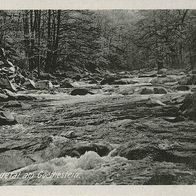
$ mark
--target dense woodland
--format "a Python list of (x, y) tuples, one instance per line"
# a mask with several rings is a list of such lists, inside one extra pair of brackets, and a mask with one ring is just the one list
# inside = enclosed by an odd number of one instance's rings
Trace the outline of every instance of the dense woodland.
[(106, 10), (102, 11), (78, 10), (39, 10), (5, 11), (0, 11), (0, 47), (4, 48), (8, 59), (23, 70), (36, 73), (45, 72), (52, 73), (65, 72), (69, 70), (80, 72), (87, 71), (95, 72), (101, 69), (118, 70), (129, 70), (145, 68), (160, 68), (164, 67), (171, 68), (182, 68), (193, 69), (195, 60), (196, 48), (196, 11), (192, 10), (150, 10), (146, 11), (142, 10)]

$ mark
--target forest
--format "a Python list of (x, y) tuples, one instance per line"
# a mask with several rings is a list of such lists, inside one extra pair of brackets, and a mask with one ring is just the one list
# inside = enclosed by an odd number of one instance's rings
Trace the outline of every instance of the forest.
[(196, 30), (195, 22), (196, 22), (196, 10), (153, 10), (149, 11), (141, 10), (98, 10), (94, 11), (90, 10), (33, 10), (15, 11), (1, 11), (0, 14), (0, 46), (5, 49), (7, 56), (21, 69), (30, 72), (35, 71), (38, 75), (41, 72), (53, 73), (71, 70), (79, 72), (88, 71), (93, 72), (97, 69), (122, 70), (130, 70), (146, 68), (182, 68), (193, 69), (195, 60), (196, 40), (195, 34)]
[(176, 10), (65, 10), (0, 10), (0, 185), (149, 185), (196, 185), (196, 10), (181, 9)]

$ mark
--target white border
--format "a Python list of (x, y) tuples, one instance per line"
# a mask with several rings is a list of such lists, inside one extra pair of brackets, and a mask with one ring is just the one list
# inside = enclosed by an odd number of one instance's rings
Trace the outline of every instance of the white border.
[(0, 8), (3, 9), (186, 9), (196, 9), (196, 0), (0, 0)]

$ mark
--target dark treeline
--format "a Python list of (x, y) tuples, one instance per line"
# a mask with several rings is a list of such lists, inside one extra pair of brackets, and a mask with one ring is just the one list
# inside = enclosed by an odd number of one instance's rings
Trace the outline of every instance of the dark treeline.
[(146, 11), (118, 10), (93, 11), (85, 10), (31, 10), (15, 11), (0, 11), (0, 47), (5, 49), (7, 57), (11, 59), (14, 64), (27, 71), (40, 73), (40, 71), (52, 73), (62, 71), (72, 70), (77, 71), (89, 71), (93, 72), (99, 69), (124, 70), (147, 68), (160, 68), (164, 67), (193, 69), (195, 65), (196, 60), (195, 56), (196, 52), (196, 11), (192, 10), (150, 10)]

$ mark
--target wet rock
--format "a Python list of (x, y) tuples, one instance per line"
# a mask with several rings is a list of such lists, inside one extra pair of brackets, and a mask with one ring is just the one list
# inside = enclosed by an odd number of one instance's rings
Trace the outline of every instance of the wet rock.
[(34, 81), (30, 79), (28, 79), (23, 85), (25, 88), (30, 89), (35, 89), (36, 87), (36, 85)]
[(142, 74), (141, 73), (138, 77), (140, 78), (145, 77), (156, 77), (157, 75), (157, 71), (153, 71), (149, 72), (146, 73)]
[(36, 89), (45, 90), (52, 89), (53, 87), (53, 83), (52, 85), (51, 81), (45, 80), (40, 81), (36, 82), (36, 86), (35, 84)]
[(0, 93), (0, 102), (8, 101), (8, 96), (4, 94)]
[(182, 114), (187, 117), (191, 119), (192, 120), (196, 120), (196, 91), (195, 93), (187, 95), (183, 102), (183, 103), (180, 108), (180, 111), (182, 111)]
[(4, 108), (15, 107), (22, 107), (20, 102), (16, 101), (10, 101), (3, 106)]
[(91, 143), (89, 144), (84, 144), (80, 143), (82, 144), (77, 144), (77, 145), (70, 148), (68, 147), (64, 147), (61, 151), (60, 157), (62, 156), (66, 156), (79, 157), (89, 151), (93, 151), (97, 153), (100, 156), (104, 156), (108, 155), (111, 150), (113, 149), (110, 145), (102, 144)]
[(71, 95), (82, 95), (91, 94), (95, 94), (91, 92), (87, 89), (77, 88), (79, 89), (75, 89), (71, 91)]
[(16, 95), (16, 100), (27, 100), (31, 101), (36, 100), (36, 98), (32, 96), (28, 95)]
[(9, 100), (15, 100), (16, 98), (16, 93), (14, 93), (7, 89), (3, 89), (3, 92), (7, 95)]
[(124, 146), (120, 146), (112, 156), (114, 156), (118, 155), (126, 158), (130, 160), (138, 160), (143, 159), (147, 157), (156, 153), (157, 151), (157, 147), (154, 145), (146, 143), (138, 143), (138, 144), (130, 142), (130, 143), (125, 144)]
[(31, 108), (32, 106), (30, 104), (22, 103), (21, 104), (22, 109), (26, 110)]
[(188, 79), (187, 84), (188, 85), (196, 85), (196, 74), (191, 75)]
[(192, 87), (191, 90), (191, 92), (194, 92), (192, 93), (196, 92), (196, 87)]
[(39, 76), (40, 79), (43, 80), (49, 80), (54, 79), (56, 78), (52, 75), (48, 73), (45, 73), (41, 72)]
[(158, 74), (164, 74), (164, 76), (167, 72), (167, 69), (165, 68), (161, 68), (163, 69), (158, 70)]
[(117, 78), (114, 76), (107, 76), (102, 80), (101, 80), (100, 84), (103, 85), (107, 84), (112, 85), (113, 83)]
[(81, 77), (80, 75), (77, 75), (71, 78), (75, 80), (78, 81), (82, 78)]
[(164, 117), (163, 119), (169, 122), (176, 123), (176, 122), (180, 122), (185, 120), (182, 116), (178, 116), (176, 117)]
[(11, 90), (12, 92), (16, 92), (17, 91), (14, 85), (13, 83), (12, 85), (12, 81), (11, 83), (7, 77), (1, 77), (0, 80), (0, 86), (1, 88)]
[(180, 79), (178, 82), (180, 85), (196, 85), (196, 74), (192, 74), (194, 75), (189, 75)]
[(134, 94), (134, 89), (132, 88), (124, 88), (126, 89), (119, 90), (118, 93), (124, 95), (129, 95)]
[(65, 88), (73, 88), (73, 85), (70, 83), (72, 82), (67, 79), (65, 79), (61, 82), (60, 87)]
[(150, 88), (143, 88), (140, 90), (140, 94), (154, 94), (154, 90)]
[(61, 133), (61, 136), (64, 137), (69, 138), (73, 138), (77, 137), (76, 133), (73, 131), (67, 131), (69, 132), (65, 132)]
[(91, 78), (88, 82), (90, 84), (97, 84), (99, 82), (95, 79)]
[(162, 84), (169, 83), (173, 83), (177, 82), (177, 79), (176, 79), (172, 77), (166, 77), (164, 78), (158, 77), (153, 79), (149, 82), (152, 84)]
[(175, 183), (177, 179), (177, 178), (174, 174), (170, 174), (165, 172), (166, 173), (155, 173), (148, 181), (143, 184), (148, 185), (173, 185), (177, 183)]
[(0, 111), (0, 125), (13, 125), (17, 123), (17, 122), (12, 114), (8, 111)]
[(175, 88), (177, 91), (189, 91), (190, 89), (190, 87), (185, 85), (180, 85)]
[(116, 80), (111, 84), (118, 85), (126, 85), (128, 83), (126, 81), (122, 80)]
[(167, 94), (167, 90), (165, 88), (161, 87), (155, 87), (154, 90), (154, 94)]
[(192, 74), (195, 74), (196, 76), (196, 70), (192, 70)]
[(150, 98), (147, 102), (147, 104), (146, 102), (147, 106), (153, 107), (154, 106), (163, 106), (167, 105), (165, 104), (159, 100), (157, 99)]

